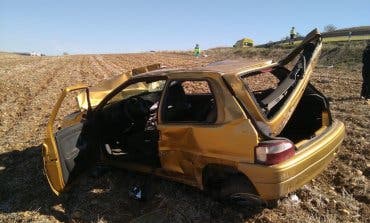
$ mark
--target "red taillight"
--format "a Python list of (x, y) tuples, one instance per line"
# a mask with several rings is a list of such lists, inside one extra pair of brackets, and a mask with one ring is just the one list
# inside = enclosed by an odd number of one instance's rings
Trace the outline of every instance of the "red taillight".
[(295, 152), (295, 147), (293, 143), (288, 140), (272, 140), (268, 141), (264, 141), (258, 144), (258, 145), (255, 149), (255, 153), (256, 161), (259, 163), (267, 165), (272, 165), (280, 163), (290, 158), (290, 157), (294, 156)]

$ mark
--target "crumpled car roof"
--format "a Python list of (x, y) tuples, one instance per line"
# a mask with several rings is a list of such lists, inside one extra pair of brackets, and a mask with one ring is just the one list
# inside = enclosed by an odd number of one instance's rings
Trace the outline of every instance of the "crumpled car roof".
[(164, 69), (156, 70), (140, 74), (133, 76), (136, 78), (141, 78), (151, 76), (166, 76), (170, 73), (190, 73), (194, 72), (194, 76), (198, 72), (215, 72), (221, 75), (238, 75), (258, 68), (267, 66), (273, 64), (272, 60), (265, 61), (261, 60), (240, 59), (236, 60), (225, 60), (212, 63), (205, 66), (190, 68), (184, 69), (180, 68), (174, 69)]

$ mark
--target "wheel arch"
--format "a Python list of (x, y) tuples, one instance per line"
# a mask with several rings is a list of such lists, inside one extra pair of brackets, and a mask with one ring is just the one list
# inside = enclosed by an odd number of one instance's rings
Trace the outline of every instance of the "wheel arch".
[(237, 169), (237, 167), (227, 165), (219, 164), (208, 164), (202, 168), (202, 186), (204, 191), (206, 191), (210, 190), (210, 183), (212, 183), (212, 181), (223, 181), (227, 179), (232, 176), (240, 176), (244, 178), (252, 185), (254, 190), (253, 192), (257, 195), (259, 195), (258, 191), (254, 184), (253, 183), (246, 174)]

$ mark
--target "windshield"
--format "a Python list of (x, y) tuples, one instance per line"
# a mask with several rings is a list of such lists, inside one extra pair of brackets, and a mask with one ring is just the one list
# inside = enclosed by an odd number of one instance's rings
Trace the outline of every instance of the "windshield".
[(107, 104), (110, 104), (114, 102), (123, 100), (146, 93), (158, 92), (163, 90), (166, 80), (155, 80), (157, 81), (148, 82), (144, 81), (135, 83), (128, 86), (115, 95), (115, 96), (108, 101)]

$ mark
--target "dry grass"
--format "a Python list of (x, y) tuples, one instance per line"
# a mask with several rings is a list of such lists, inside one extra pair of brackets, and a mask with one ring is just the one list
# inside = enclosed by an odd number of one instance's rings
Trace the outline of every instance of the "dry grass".
[(151, 179), (151, 198), (144, 202), (128, 199), (128, 188), (136, 181), (144, 176), (116, 169), (110, 170), (102, 177), (94, 177), (88, 173), (84, 174), (69, 191), (58, 197), (52, 194), (43, 173), (40, 147), (49, 113), (61, 89), (76, 82), (83, 82), (92, 84), (132, 68), (156, 62), (160, 62), (170, 67), (186, 67), (204, 64), (227, 57), (238, 57), (233, 53), (210, 53), (209, 57), (196, 59), (189, 54), (167, 53), (156, 53), (120, 55), (91, 55), (33, 58), (0, 53), (0, 222), (52, 222), (61, 221), (84, 222), (125, 222), (152, 212), (152, 217), (146, 217), (153, 222), (227, 222), (366, 222), (370, 218), (368, 185), (370, 171), (369, 167), (370, 121), (369, 106), (358, 98), (360, 87), (360, 68), (359, 64), (339, 69), (318, 68), (315, 72), (312, 82), (330, 98), (333, 115), (346, 123), (347, 135), (338, 157), (319, 177), (296, 192), (300, 202), (294, 203), (287, 197), (282, 199), (278, 208), (245, 213), (214, 201), (198, 190), (184, 185), (155, 178)]

